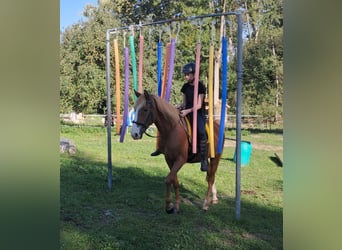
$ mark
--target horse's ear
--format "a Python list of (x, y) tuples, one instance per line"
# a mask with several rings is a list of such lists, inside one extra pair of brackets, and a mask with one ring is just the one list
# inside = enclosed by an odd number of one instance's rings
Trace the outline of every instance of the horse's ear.
[(149, 100), (150, 96), (149, 92), (145, 90), (144, 89), (144, 93), (146, 100)]
[(138, 97), (142, 94), (140, 93), (134, 89), (134, 92), (137, 98)]

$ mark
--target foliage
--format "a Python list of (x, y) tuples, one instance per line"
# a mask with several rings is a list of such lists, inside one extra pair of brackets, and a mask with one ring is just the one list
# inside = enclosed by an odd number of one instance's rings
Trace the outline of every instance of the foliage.
[[(238, 1), (224, 0), (160, 1), (151, 0), (143, 1), (109, 1), (101, 0), (97, 7), (87, 5), (83, 13), (87, 21), (77, 23), (67, 28), (61, 33), (60, 54), (60, 108), (62, 113), (77, 112), (102, 114), (106, 112), (105, 51), (105, 34), (107, 29), (111, 28), (174, 18), (193, 16), (222, 11), (243, 10), (244, 25), (243, 86), (243, 114), (255, 114), (273, 117), (276, 112), (282, 114), (283, 77), (282, 66), (283, 55), (282, 40), (282, 1), (269, 0), (263, 1), (258, 0)], [(195, 61), (195, 48), (198, 41), (202, 43), (200, 77), (205, 83), (208, 72), (209, 43), (214, 42), (217, 56), (220, 54), (220, 22), (213, 24), (211, 17), (202, 20), (174, 23), (170, 25), (150, 26), (135, 31), (135, 40), (136, 56), (139, 56), (139, 34), (145, 37), (143, 87), (153, 93), (157, 93), (157, 41), (163, 41), (163, 59), (165, 59), (165, 46), (170, 40), (170, 35), (177, 38), (171, 102), (178, 104), (181, 100), (180, 89), (183, 83), (182, 66), (189, 61)], [(235, 16), (228, 16), (226, 20), (228, 37), (230, 42), (229, 53), (229, 78), (228, 103), (231, 107), (230, 112), (235, 113), (236, 97), (236, 33), (237, 25)], [(120, 91), (122, 98), (124, 93), (123, 50), (124, 43), (128, 47), (128, 36), (133, 34), (129, 31), (125, 36), (122, 32), (117, 36), (119, 44), (121, 79)], [(116, 106), (115, 89), (115, 81), (112, 80), (112, 105)], [(129, 97), (130, 105), (134, 104), (132, 91)], [(215, 25), (215, 34), (211, 32), (211, 25)], [(111, 68), (114, 69), (114, 60), (111, 60)], [(111, 79), (115, 78), (113, 69)], [(132, 76), (129, 81), (132, 87)]]
[[(283, 56), (282, 33), (283, 22), (282, 15), (282, 2), (268, 0), (266, 1), (250, 1), (248, 8), (250, 10), (249, 14), (252, 20), (248, 43), (245, 43), (244, 50), (244, 74), (243, 79), (244, 85), (243, 94), (245, 114), (261, 114), (266, 117), (274, 117), (277, 111), (281, 113), (283, 89), (281, 84), (283, 80), (283, 74), (282, 69), (283, 65), (282, 60)], [(277, 95), (279, 100), (276, 101)]]
[(107, 158), (106, 129), (102, 127), (78, 126), (69, 126), (61, 125), (61, 137), (75, 141), (77, 151), (76, 155), (61, 154), (60, 203), (60, 237), (61, 249), (282, 249), (282, 214), (283, 208), (282, 169), (269, 159), (275, 151), (256, 148), (261, 143), (270, 146), (282, 146), (282, 134), (269, 131), (251, 131), (242, 138), (252, 142), (253, 148), (250, 165), (241, 168), (241, 220), (235, 220), (235, 164), (232, 160), (234, 153), (234, 146), (225, 146), (216, 177), (219, 204), (211, 206), (205, 214), (200, 210), (206, 190), (205, 176), (199, 169), (199, 164), (187, 164), (178, 172), (181, 195), (181, 213), (177, 215), (169, 215), (164, 211), (165, 191), (165, 177), (168, 173), (168, 168), (162, 156), (152, 158), (148, 155), (155, 149), (155, 139), (145, 137), (140, 141), (134, 141), (127, 134), (124, 143), (120, 143), (116, 135), (112, 139), (113, 188), (107, 191)]

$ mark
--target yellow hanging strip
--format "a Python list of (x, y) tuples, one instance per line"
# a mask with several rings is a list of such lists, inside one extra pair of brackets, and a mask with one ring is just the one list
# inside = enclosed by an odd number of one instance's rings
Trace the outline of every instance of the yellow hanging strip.
[(213, 83), (214, 77), (214, 49), (215, 29), (215, 25), (216, 21), (214, 19), (212, 22), (211, 33), (212, 31), (211, 38), (211, 44), (209, 50), (209, 74), (208, 79), (209, 77), (208, 86), (208, 97), (209, 95), (208, 102), (209, 108), (208, 112), (209, 128), (209, 139), (208, 137), (209, 145), (209, 149), (210, 157), (213, 158), (215, 157), (214, 133), (214, 103), (213, 104), (214, 98), (214, 81)]
[(214, 142), (214, 138), (213, 109), (213, 75), (214, 55), (214, 45), (212, 44), (210, 45), (209, 54), (209, 70), (208, 89), (208, 94), (209, 108), (208, 112), (209, 124), (209, 139), (208, 137), (209, 143), (209, 147), (210, 157), (213, 158), (215, 157)]

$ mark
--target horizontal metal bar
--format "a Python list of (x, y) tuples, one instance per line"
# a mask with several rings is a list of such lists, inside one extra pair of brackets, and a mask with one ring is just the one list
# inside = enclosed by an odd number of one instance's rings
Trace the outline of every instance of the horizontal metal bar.
[(186, 17), (180, 18), (176, 18), (165, 20), (158, 21), (142, 24), (135, 24), (127, 26), (118, 27), (116, 28), (108, 29), (107, 32), (111, 34), (114, 33), (116, 33), (121, 30), (133, 29), (136, 28), (136, 29), (144, 26), (157, 25), (163, 24), (165, 23), (169, 23), (181, 21), (190, 21), (196, 19), (212, 17), (224, 16), (231, 15), (236, 15), (241, 14), (241, 11), (237, 11), (235, 12), (214, 13), (208, 14), (203, 15)]

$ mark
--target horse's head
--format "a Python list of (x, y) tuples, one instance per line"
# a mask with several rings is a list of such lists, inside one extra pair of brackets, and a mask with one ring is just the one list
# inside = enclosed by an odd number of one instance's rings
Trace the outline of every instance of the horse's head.
[(138, 97), (135, 103), (134, 107), (135, 115), (132, 128), (131, 133), (132, 138), (136, 140), (141, 139), (143, 134), (150, 125), (154, 122), (153, 117), (153, 101), (151, 95), (146, 91), (142, 94), (134, 90), (136, 96)]

